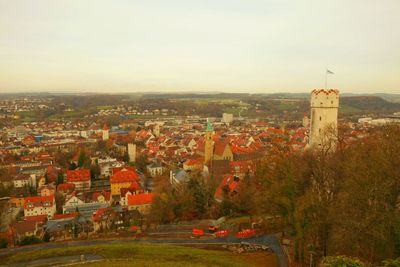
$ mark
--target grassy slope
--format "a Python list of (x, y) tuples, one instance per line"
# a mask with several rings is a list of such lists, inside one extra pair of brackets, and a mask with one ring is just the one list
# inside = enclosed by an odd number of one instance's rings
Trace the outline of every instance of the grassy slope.
[(8, 264), (28, 261), (43, 258), (72, 255), (89, 254), (97, 254), (103, 256), (105, 261), (89, 264), (85, 264), (85, 266), (186, 266), (277, 266), (277, 261), (275, 255), (258, 257), (254, 257), (250, 254), (235, 254), (225, 251), (208, 250), (181, 246), (146, 244), (108, 244), (103, 245), (59, 248), (25, 252), (21, 252), (0, 260), (4, 264)]

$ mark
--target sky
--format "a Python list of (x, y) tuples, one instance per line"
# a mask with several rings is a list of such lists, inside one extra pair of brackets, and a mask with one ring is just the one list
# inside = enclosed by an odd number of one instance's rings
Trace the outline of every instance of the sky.
[(0, 0), (0, 92), (97, 92), (102, 93), (125, 92), (207, 92), (211, 91), (261, 93), (284, 92), (308, 92), (315, 88), (324, 88), (326, 68), (336, 73), (328, 76), (328, 86), (349, 93), (400, 93), (400, 0), (173, 0), (5, 0)]

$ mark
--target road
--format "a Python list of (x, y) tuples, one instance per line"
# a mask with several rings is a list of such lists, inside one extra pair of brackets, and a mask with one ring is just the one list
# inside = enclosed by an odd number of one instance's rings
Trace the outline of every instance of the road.
[(30, 246), (11, 248), (0, 251), (0, 256), (4, 256), (24, 251), (35, 251), (44, 249), (83, 246), (93, 246), (103, 244), (133, 243), (154, 244), (164, 244), (177, 245), (182, 244), (186, 245), (211, 244), (219, 245), (228, 244), (232, 244), (244, 242), (269, 246), (277, 256), (280, 267), (288, 267), (288, 263), (287, 258), (281, 246), (277, 237), (273, 235), (262, 235), (264, 236), (242, 239), (243, 238), (230, 237), (210, 239), (200, 239), (196, 240), (190, 239), (162, 240), (151, 240), (117, 239), (86, 240), (81, 241), (59, 242), (42, 243), (40, 244)]

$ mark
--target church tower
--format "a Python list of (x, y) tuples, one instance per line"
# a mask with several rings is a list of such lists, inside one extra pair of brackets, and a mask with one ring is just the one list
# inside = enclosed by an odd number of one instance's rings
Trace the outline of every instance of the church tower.
[(335, 89), (314, 89), (311, 94), (311, 126), (310, 133), (309, 144), (311, 148), (317, 148), (322, 146), (336, 141), (337, 131), (338, 108), (339, 106), (339, 91)]
[(213, 157), (214, 143), (212, 138), (213, 132), (213, 127), (211, 123), (212, 122), (207, 121), (207, 127), (205, 135), (205, 141), (204, 160), (204, 164), (210, 163), (208, 162), (211, 161)]

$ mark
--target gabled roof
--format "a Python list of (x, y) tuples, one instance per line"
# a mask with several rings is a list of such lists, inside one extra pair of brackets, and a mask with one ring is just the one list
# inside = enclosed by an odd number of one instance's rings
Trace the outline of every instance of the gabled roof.
[(74, 191), (75, 187), (76, 186), (72, 183), (62, 183), (57, 186), (57, 191), (67, 192), (71, 192)]
[(12, 226), (15, 230), (18, 235), (26, 235), (24, 234), (30, 232), (28, 233), (35, 232), (37, 229), (37, 222), (33, 221), (21, 221), (14, 223)]
[(216, 143), (215, 141), (214, 148), (214, 154), (217, 155), (222, 156), (225, 150), (226, 146), (229, 146), (228, 142), (221, 141), (217, 141)]
[(50, 195), (52, 196), (38, 196), (28, 197), (24, 198), (24, 209), (32, 208), (37, 207), (50, 207), (54, 205), (54, 195)]
[(83, 182), (88, 181), (91, 179), (90, 170), (88, 169), (77, 169), (75, 170), (68, 170), (67, 173), (67, 179), (68, 183), (75, 182)]
[(111, 176), (110, 181), (112, 183), (120, 183), (131, 182), (135, 182), (139, 181), (139, 177), (135, 171), (128, 169), (124, 168)]
[(228, 186), (226, 187), (230, 190), (228, 191), (231, 192), (235, 191), (238, 185), (238, 181), (235, 180), (234, 175), (230, 174), (227, 174), (223, 176), (223, 180), (222, 181), (218, 187), (214, 195), (214, 198), (218, 200), (222, 200), (223, 192), (224, 187)]
[(114, 212), (112, 208), (108, 207), (103, 207), (105, 208), (100, 208), (97, 210), (96, 211), (93, 216), (93, 220), (94, 222), (98, 222), (106, 218), (108, 218), (114, 214)]

